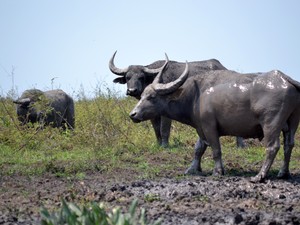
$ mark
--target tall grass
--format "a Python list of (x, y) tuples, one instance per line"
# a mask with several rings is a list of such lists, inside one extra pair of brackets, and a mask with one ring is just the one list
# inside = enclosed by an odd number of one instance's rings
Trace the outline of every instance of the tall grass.
[[(145, 122), (138, 124), (134, 124), (127, 115), (136, 103), (134, 98), (120, 97), (113, 93), (104, 94), (99, 91), (94, 98), (89, 99), (85, 97), (83, 92), (75, 103), (75, 107), (76, 127), (74, 131), (64, 131), (55, 128), (47, 127), (41, 130), (37, 124), (31, 124), (28, 126), (20, 126), (16, 113), (15, 106), (10, 98), (2, 98), (0, 104), (0, 174), (18, 174), (23, 175), (34, 174), (36, 175), (50, 172), (60, 176), (67, 176), (89, 171), (94, 172), (112, 172), (115, 170), (133, 168), (137, 173), (141, 172), (141, 176), (148, 176), (151, 169), (149, 165), (155, 153), (164, 152), (156, 143), (154, 133), (150, 122)], [(174, 126), (175, 135), (172, 142), (178, 147), (182, 139), (179, 130), (184, 127), (178, 124)], [(165, 157), (169, 157), (168, 152), (166, 153)], [(135, 167), (129, 166), (133, 164)]]

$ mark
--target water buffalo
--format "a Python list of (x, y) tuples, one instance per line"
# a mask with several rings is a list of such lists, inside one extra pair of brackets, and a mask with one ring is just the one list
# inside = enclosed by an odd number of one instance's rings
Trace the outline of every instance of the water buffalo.
[(19, 121), (24, 125), (29, 122), (33, 123), (38, 122), (44, 125), (50, 125), (54, 127), (61, 127), (65, 128), (66, 125), (70, 129), (74, 129), (75, 124), (74, 109), (74, 104), (73, 99), (62, 90), (52, 90), (43, 92), (43, 91), (36, 89), (31, 89), (23, 92), (23, 93), (19, 99), (14, 101), (15, 104), (17, 104), (17, 113)]
[(130, 114), (131, 119), (135, 122), (147, 120), (162, 115), (189, 125), (195, 128), (199, 136), (203, 141), (197, 143), (195, 147), (195, 153), (193, 163), (185, 173), (192, 174), (201, 173), (201, 158), (205, 151), (208, 145), (212, 147), (215, 164), (213, 175), (224, 175), (224, 169), (221, 154), (221, 148), (219, 138), (226, 135), (240, 136), (246, 138), (264, 138), (264, 142), (266, 149), (266, 157), (262, 167), (258, 174), (250, 180), (254, 182), (259, 182), (264, 180), (280, 147), (280, 132), (283, 131), (284, 149), (284, 161), (278, 176), (282, 178), (290, 177), (289, 168), (289, 163), (292, 150), (294, 146), (294, 137), (299, 123), (300, 115), (300, 83), (294, 80), (283, 73), (276, 70), (261, 74), (242, 74), (232, 71), (227, 70), (217, 71), (209, 71), (201, 75), (188, 78), (188, 64), (186, 64), (186, 68), (180, 77), (174, 81), (164, 84), (160, 82), (163, 73), (163, 69), (155, 79), (152, 84), (145, 88), (140, 100)]
[[(140, 99), (142, 93), (145, 88), (146, 87), (153, 82), (154, 79), (161, 69), (165, 61), (161, 60), (155, 62), (147, 66), (136, 65), (132, 65), (128, 67), (123, 69), (117, 68), (114, 64), (115, 52), (109, 62), (109, 67), (112, 73), (121, 76), (113, 80), (116, 83), (127, 84), (127, 90), (126, 94), (135, 98)], [(171, 120), (164, 117), (158, 116), (151, 119), (152, 126), (153, 126), (158, 143), (164, 147), (168, 145), (170, 133), (171, 125)], [(207, 71), (214, 70), (227, 70), (218, 60), (214, 59), (209, 60), (190, 62), (189, 65), (189, 76), (199, 75)], [(174, 61), (169, 61), (168, 66), (165, 71), (161, 79), (163, 83), (167, 83), (172, 81), (179, 77), (185, 66), (185, 63), (178, 62)], [(242, 138), (237, 137), (237, 146), (242, 148), (244, 145)]]

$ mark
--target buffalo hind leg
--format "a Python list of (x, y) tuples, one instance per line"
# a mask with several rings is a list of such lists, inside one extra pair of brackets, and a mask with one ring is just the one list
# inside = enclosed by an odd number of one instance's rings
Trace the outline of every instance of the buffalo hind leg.
[(284, 147), (284, 159), (283, 164), (279, 172), (277, 177), (282, 179), (286, 179), (291, 178), (291, 176), (289, 170), (289, 164), (293, 147), (294, 147), (294, 141), (295, 133), (297, 129), (299, 121), (298, 115), (297, 117), (291, 118), (295, 120), (292, 120), (290, 121), (290, 125), (286, 124), (286, 125), (282, 131), (283, 135)]
[(201, 167), (201, 159), (207, 148), (207, 144), (202, 140), (199, 138), (196, 143), (194, 149), (194, 158), (191, 165), (185, 172), (185, 174), (194, 175), (201, 175), (202, 170)]
[(291, 177), (290, 175), (289, 168), (289, 164), (293, 147), (294, 147), (294, 141), (291, 139), (294, 139), (290, 136), (292, 136), (290, 132), (283, 131), (284, 147), (284, 157), (283, 164), (277, 176), (278, 178), (283, 179), (287, 179)]
[[(251, 182), (257, 183), (260, 182), (264, 181), (268, 173), (280, 147), (280, 142), (279, 135), (277, 135), (272, 138), (265, 137), (266, 149), (266, 157), (264, 162), (260, 171), (255, 177), (251, 178)], [(280, 132), (279, 133), (280, 135)]]
[(215, 166), (213, 171), (213, 175), (216, 176), (224, 175), (224, 168), (222, 158), (222, 156), (221, 147), (220, 142), (218, 137), (217, 140), (215, 143), (211, 143), (211, 145), (213, 153), (213, 159), (215, 163)]
[(207, 124), (205, 124), (203, 123), (202, 127), (206, 129), (204, 131), (206, 138), (207, 141), (212, 148), (213, 158), (215, 164), (213, 172), (213, 175), (216, 176), (224, 175), (224, 167), (223, 165), (221, 147), (219, 134), (218, 132), (216, 123), (213, 120), (209, 118), (207, 118)]

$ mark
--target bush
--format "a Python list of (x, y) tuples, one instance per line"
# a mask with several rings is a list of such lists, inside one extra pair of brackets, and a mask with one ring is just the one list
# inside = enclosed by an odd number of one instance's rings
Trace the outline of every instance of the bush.
[(142, 207), (140, 214), (140, 216), (138, 219), (137, 212), (137, 200), (134, 200), (131, 205), (128, 213), (122, 213), (120, 208), (114, 208), (110, 214), (106, 212), (103, 204), (99, 205), (93, 202), (88, 205), (81, 208), (76, 205), (72, 203), (68, 203), (64, 200), (62, 200), (62, 205), (60, 211), (56, 212), (52, 214), (45, 208), (41, 209), (41, 214), (42, 218), (41, 223), (43, 225), (62, 225), (66, 224), (71, 225), (118, 225), (138, 225), (136, 224), (144, 225), (148, 224), (154, 225), (158, 225), (162, 223), (159, 219), (153, 223), (148, 223), (145, 215), (145, 211)]

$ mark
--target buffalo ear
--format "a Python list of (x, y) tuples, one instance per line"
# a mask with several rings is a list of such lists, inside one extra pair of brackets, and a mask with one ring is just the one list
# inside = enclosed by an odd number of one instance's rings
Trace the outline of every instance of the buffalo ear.
[(145, 79), (145, 86), (147, 86), (153, 82), (155, 78), (155, 76), (146, 76)]
[(126, 80), (124, 76), (122, 77), (120, 77), (113, 80), (114, 83), (126, 84)]

